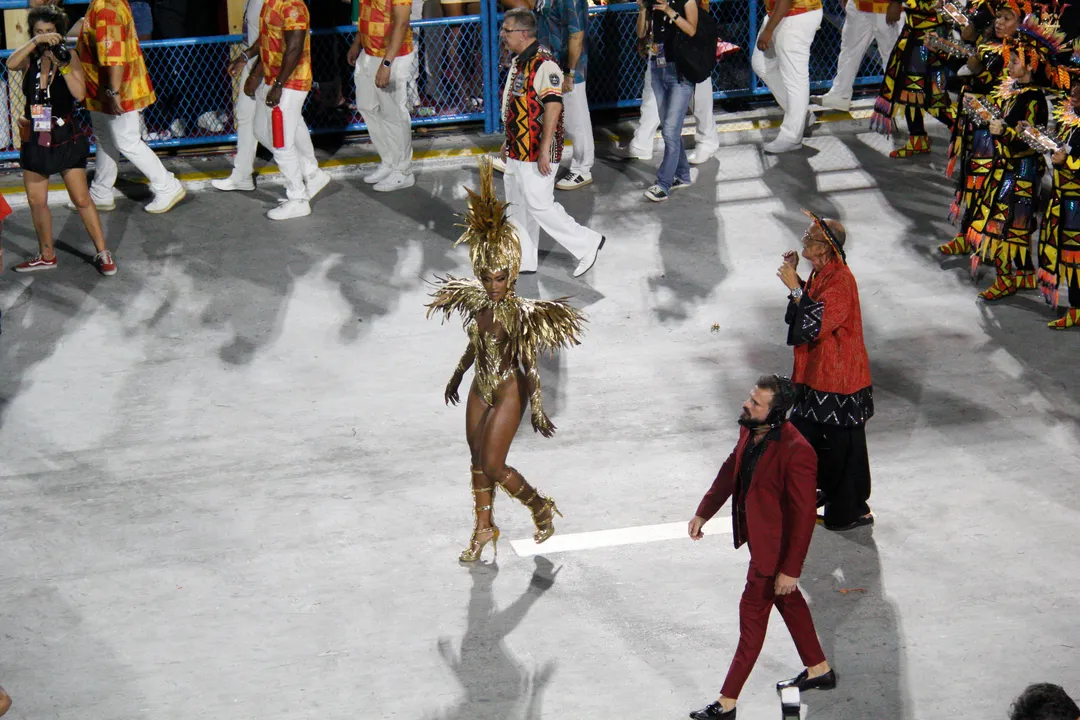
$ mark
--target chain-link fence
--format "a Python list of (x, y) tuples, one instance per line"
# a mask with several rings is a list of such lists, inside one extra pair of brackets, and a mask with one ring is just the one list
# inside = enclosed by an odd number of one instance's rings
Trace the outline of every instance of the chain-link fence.
[[(485, 1), (482, 15), (414, 21), (415, 75), (412, 118), (414, 125), (476, 122), (492, 133), (500, 127), (499, 102), (507, 60), (498, 43), (499, 18)], [(241, 88), (226, 72), (227, 63), (242, 50), (241, 36), (210, 37), (146, 42), (141, 45), (159, 101), (143, 112), (143, 136), (152, 147), (165, 148), (236, 141), (232, 104)], [(636, 3), (620, 3), (590, 9), (588, 95), (591, 108), (625, 108), (640, 105), (645, 62), (636, 51)], [(345, 60), (356, 31), (353, 25), (314, 31), (311, 40), (314, 85), (305, 106), (305, 118), (315, 133), (359, 131), (366, 127), (356, 108), (353, 69)], [(768, 90), (750, 68), (750, 52), (766, 10), (760, 0), (721, 0), (710, 4), (721, 38), (740, 46), (740, 50), (721, 59), (713, 73), (714, 97), (723, 98), (768, 94)], [(21, 72), (8, 71), (5, 64), (12, 51), (0, 51), (0, 160), (17, 159), (19, 140), (14, 118), (26, 112)], [(812, 46), (811, 81), (815, 89), (828, 88), (835, 70), (843, 18), (840, 0), (825, 0), (825, 18)], [(870, 46), (856, 84), (878, 84), (882, 72), (874, 44)], [(84, 113), (79, 121), (88, 124)]]

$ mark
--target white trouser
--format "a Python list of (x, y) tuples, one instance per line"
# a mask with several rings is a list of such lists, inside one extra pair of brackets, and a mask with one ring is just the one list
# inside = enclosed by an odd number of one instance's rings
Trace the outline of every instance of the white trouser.
[(517, 231), (522, 253), (521, 270), (533, 271), (537, 269), (539, 233), (541, 228), (579, 260), (597, 245), (601, 238), (600, 234), (577, 223), (554, 198), (555, 171), (547, 176), (541, 174), (536, 163), (508, 159), (503, 177), (505, 198), (509, 204), (507, 218)]
[(394, 59), (390, 71), (389, 85), (381, 90), (375, 83), (376, 75), (383, 59), (362, 52), (357, 60), (354, 73), (357, 107), (364, 119), (371, 141), (379, 155), (381, 164), (393, 170), (407, 174), (411, 172), (412, 146), (411, 118), (408, 107), (409, 97), (409, 84), (413, 79), (415, 71), (416, 51)]
[(755, 46), (752, 57), (752, 69), (765, 82), (779, 105), (786, 113), (777, 139), (801, 144), (809, 106), (809, 59), (812, 42), (822, 20), (823, 12), (819, 9), (795, 15), (784, 17), (774, 30), (772, 47), (764, 53)]
[(284, 147), (275, 149), (273, 141), (272, 108), (267, 107), (265, 100), (271, 87), (263, 81), (255, 92), (254, 132), (259, 142), (272, 151), (276, 163), (285, 180), (287, 199), (308, 201), (305, 179), (314, 175), (319, 169), (309, 131), (303, 118), (302, 111), (308, 92), (286, 88), (282, 90), (279, 105), (283, 113)]
[(237, 96), (234, 106), (234, 119), (237, 135), (237, 146), (233, 174), (241, 176), (249, 181), (254, 169), (254, 161), (257, 149), (257, 142), (254, 130), (254, 119), (256, 111), (256, 104), (254, 99), (246, 95), (243, 90), (252, 68), (256, 61), (252, 58), (245, 66), (241, 74), (239, 83), (240, 91)]
[(575, 83), (574, 90), (563, 95), (563, 118), (565, 134), (572, 143), (571, 173), (590, 174), (595, 158), (593, 131), (586, 93), (586, 82)]
[(111, 201), (113, 188), (117, 179), (119, 158), (122, 153), (150, 182), (150, 187), (155, 196), (176, 192), (179, 182), (173, 173), (167, 170), (161, 161), (142, 139), (140, 132), (140, 113), (136, 110), (116, 116), (91, 110), (90, 114), (96, 142), (96, 172), (90, 188), (91, 197), (98, 201)]
[(860, 67), (865, 54), (872, 40), (876, 39), (878, 52), (883, 68), (886, 64), (904, 24), (903, 18), (892, 26), (887, 25), (885, 13), (875, 13), (858, 10), (853, 0), (848, 0), (846, 7), (846, 15), (841, 38), (841, 47), (837, 62), (837, 70), (830, 91), (825, 95), (831, 100), (844, 103), (851, 101), (853, 83)]
[[(637, 155), (652, 155), (655, 137), (660, 125), (660, 121), (657, 101), (652, 89), (650, 66), (647, 62), (639, 123), (630, 146), (631, 153)], [(692, 107), (693, 115), (696, 121), (695, 138), (697, 147), (714, 151), (719, 147), (719, 143), (713, 111), (713, 81), (709, 78), (696, 85)]]

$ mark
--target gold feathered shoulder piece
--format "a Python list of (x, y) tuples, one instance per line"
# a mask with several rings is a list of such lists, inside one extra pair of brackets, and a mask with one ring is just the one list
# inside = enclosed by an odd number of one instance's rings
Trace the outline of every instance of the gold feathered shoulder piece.
[(550, 300), (529, 300), (514, 296), (511, 301), (518, 309), (502, 324), (506, 327), (514, 353), (520, 357), (533, 357), (540, 354), (550, 355), (559, 349), (579, 345), (586, 320), (581, 312), (569, 304), (567, 297)]
[(520, 357), (533, 357), (539, 354), (550, 354), (559, 349), (579, 345), (586, 321), (584, 315), (570, 304), (567, 297), (550, 300), (528, 300), (513, 294), (504, 301), (496, 303), (491, 302), (481, 283), (474, 279), (463, 279), (449, 276), (435, 279), (435, 290), (431, 294), (432, 301), (427, 304), (427, 317), (441, 313), (444, 322), (457, 313), (466, 325), (482, 310), (490, 309), (493, 313), (493, 319), (506, 330), (513, 355)]
[(436, 289), (429, 295), (433, 300), (425, 305), (428, 309), (425, 317), (429, 318), (434, 314), (442, 312), (442, 322), (448, 321), (454, 313), (458, 313), (467, 324), (479, 311), (492, 305), (480, 281), (473, 279), (456, 278), (452, 276), (442, 277), (437, 276), (432, 284)]

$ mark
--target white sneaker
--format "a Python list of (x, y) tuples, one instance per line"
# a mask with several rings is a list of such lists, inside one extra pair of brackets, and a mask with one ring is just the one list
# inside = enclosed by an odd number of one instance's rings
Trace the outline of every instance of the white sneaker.
[[(91, 200), (94, 204), (99, 212), (105, 212), (115, 210), (115, 199), (111, 198), (106, 200), (96, 198), (91, 195)], [(77, 206), (69, 199), (64, 205), (70, 210), (78, 211)]]
[(646, 161), (651, 160), (653, 156), (651, 148), (644, 148), (636, 147), (631, 144), (627, 150), (629, 156), (635, 159)]
[(178, 203), (186, 197), (186, 188), (178, 181), (176, 181), (176, 188), (171, 192), (155, 195), (154, 200), (144, 207), (145, 211), (152, 214), (162, 214), (167, 212), (174, 208)]
[(582, 258), (573, 273), (573, 277), (579, 277), (589, 271), (596, 261), (599, 252), (606, 242), (606, 237), (602, 236), (596, 247)]
[(393, 170), (387, 165), (380, 164), (375, 170), (367, 174), (362, 177), (363, 182), (374, 185), (384, 180), (392, 174)]
[(564, 178), (557, 182), (555, 187), (560, 190), (568, 191), (577, 189), (593, 183), (593, 179), (590, 173), (581, 173), (570, 172)]
[(242, 191), (247, 192), (255, 190), (255, 185), (250, 175), (245, 178), (234, 173), (225, 178), (215, 179), (211, 180), (211, 184), (215, 189), (223, 191)]
[(506, 169), (506, 163), (498, 154), (494, 154), (491, 159), (492, 167), (496, 172), (505, 173)]
[(695, 149), (693, 153), (687, 158), (690, 163), (695, 165), (702, 164), (713, 158), (718, 150), (718, 147), (704, 146)]
[(266, 215), (272, 220), (284, 220), (298, 218), (307, 216), (311, 214), (310, 203), (306, 200), (295, 200), (287, 199), (279, 204), (278, 207), (271, 209)]
[(764, 152), (772, 154), (779, 154), (796, 150), (802, 147), (802, 142), (794, 142), (778, 138), (763, 147)]
[(315, 172), (311, 177), (305, 179), (309, 200), (313, 199), (319, 192), (325, 188), (332, 178), (329, 173), (320, 169)]
[(207, 111), (200, 115), (197, 120), (198, 127), (202, 129), (215, 134), (219, 134), (223, 132), (225, 127), (219, 115), (213, 111)]
[(845, 112), (849, 112), (851, 103), (850, 98), (845, 101), (830, 96), (827, 92), (825, 95), (817, 96), (813, 96), (809, 99), (811, 103), (822, 107)]
[(415, 176), (411, 171), (407, 174), (397, 171), (393, 171), (390, 175), (381, 181), (374, 185), (373, 190), (380, 192), (390, 192), (411, 187), (415, 185)]

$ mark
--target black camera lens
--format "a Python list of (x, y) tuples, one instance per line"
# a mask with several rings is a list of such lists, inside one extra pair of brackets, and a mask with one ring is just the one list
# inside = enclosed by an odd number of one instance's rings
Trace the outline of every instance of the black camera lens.
[(69, 49), (61, 43), (57, 45), (51, 46), (51, 52), (58, 61), (62, 63), (68, 63), (71, 59), (71, 53)]

